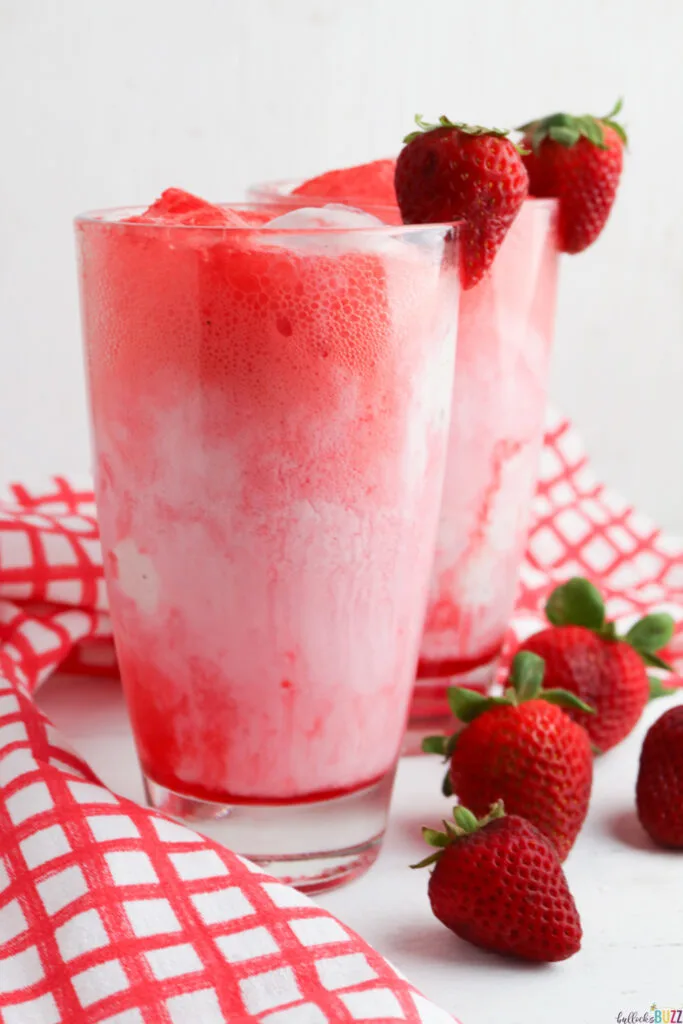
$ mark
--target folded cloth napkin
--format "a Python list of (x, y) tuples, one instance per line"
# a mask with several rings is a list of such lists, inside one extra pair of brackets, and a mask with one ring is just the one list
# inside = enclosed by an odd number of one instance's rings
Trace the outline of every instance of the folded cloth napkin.
[(4, 1024), (219, 1024), (230, 1021), (275, 1024), (399, 1021), (427, 1024), (455, 1024), (452, 1017), (429, 1001), (355, 933), (306, 897), (225, 848), (158, 814), (110, 792), (48, 722), (31, 699), (36, 687), (59, 665), (109, 672), (114, 664), (92, 492), (60, 477), (39, 493), (15, 484), (0, 509), (0, 1021)]
[[(549, 592), (559, 583), (575, 575), (590, 578), (605, 596), (609, 615), (622, 628), (649, 611), (668, 611), (676, 622), (673, 640), (662, 654), (680, 674), (683, 670), (683, 538), (663, 533), (649, 518), (634, 510), (625, 500), (596, 480), (575, 428), (560, 415), (552, 411), (548, 416), (539, 470), (539, 479), (526, 555), (521, 568), (519, 593), (506, 648), (507, 659), (519, 641), (547, 624), (542, 610)], [(666, 679), (669, 685), (681, 683), (678, 676)]]
[[(93, 675), (116, 673), (91, 484), (57, 477), (40, 489), (12, 484), (0, 504), (0, 1021), (4, 1024), (186, 1024), (221, 1024), (225, 1021), (258, 1021), (264, 1024), (322, 1024), (340, 1021), (449, 1022), (452, 1018), (429, 1002), (357, 935), (306, 898), (210, 840), (108, 791), (44, 718), (31, 699), (38, 685), (58, 667)], [(532, 528), (507, 648), (542, 625), (542, 603), (553, 584), (573, 575), (588, 575), (606, 592), (610, 614), (625, 622), (653, 607), (672, 612), (678, 627), (667, 653), (679, 672), (683, 667), (683, 542), (667, 536), (595, 480), (574, 430), (556, 415), (548, 422)]]

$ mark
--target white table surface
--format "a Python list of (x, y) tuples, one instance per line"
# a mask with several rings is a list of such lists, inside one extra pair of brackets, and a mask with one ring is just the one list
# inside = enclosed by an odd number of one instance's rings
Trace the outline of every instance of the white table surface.
[[(641, 830), (634, 813), (634, 789), (640, 745), (647, 726), (673, 702), (669, 699), (650, 704), (639, 727), (621, 746), (597, 762), (592, 803), (587, 821), (565, 868), (583, 921), (583, 948), (573, 959), (557, 965), (525, 965), (488, 954), (457, 939), (432, 917), (426, 895), (427, 871), (410, 871), (407, 865), (422, 856), (421, 824), (437, 824), (450, 805), (439, 793), (442, 767), (437, 758), (405, 758), (400, 765), (386, 841), (376, 865), (361, 879), (317, 900), (363, 936), (432, 999), (467, 1024), (607, 1024), (633, 1012), (642, 1016), (654, 1002), (660, 1008), (683, 1008), (683, 854), (657, 850)], [(140, 780), (119, 684), (113, 681), (53, 678), (41, 690), (38, 703), (109, 786), (124, 795), (141, 800)]]

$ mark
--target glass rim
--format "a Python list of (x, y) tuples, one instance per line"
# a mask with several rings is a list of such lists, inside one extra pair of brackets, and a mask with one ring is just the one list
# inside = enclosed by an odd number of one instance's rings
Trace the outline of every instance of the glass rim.
[[(270, 205), (269, 196), (276, 202), (291, 201), (292, 204), (310, 199), (313, 203), (320, 203), (329, 197), (310, 195), (299, 195), (289, 191), (279, 191), (286, 189), (291, 189), (303, 183), (306, 179), (285, 178), (256, 183), (247, 187), (248, 191), (258, 196), (252, 205), (261, 206)], [(557, 208), (560, 200), (556, 197), (539, 197), (527, 195), (523, 201), (522, 206), (530, 205), (537, 209), (547, 207)], [(383, 204), (367, 204), (368, 209), (397, 211), (398, 204), (393, 205)], [(358, 197), (350, 196), (345, 198), (347, 205), (352, 205), (354, 201), (359, 202)], [(332, 205), (346, 205), (341, 200), (329, 200)], [(353, 208), (365, 210), (365, 205)], [(464, 219), (452, 222), (462, 224)]]
[[(146, 210), (149, 206), (120, 206), (86, 211), (73, 217), (74, 226), (104, 226), (114, 228), (138, 229), (145, 232), (194, 231), (235, 235), (284, 235), (301, 236), (306, 235), (365, 234), (373, 236), (414, 234), (429, 231), (461, 229), (464, 225), (464, 220), (409, 224), (387, 224), (350, 226), (342, 225), (270, 228), (267, 223), (252, 225), (187, 224), (133, 221), (127, 218), (138, 216)], [(272, 211), (274, 204), (265, 201), (255, 202), (242, 201), (237, 203), (218, 202), (211, 205), (227, 210)], [(349, 206), (343, 203), (328, 203), (338, 208), (346, 206), (361, 213), (391, 211), (394, 215), (398, 207), (385, 205), (368, 205), (362, 208)], [(283, 216), (286, 211), (279, 210), (272, 218)], [(324, 207), (317, 206), (309, 208), (318, 211)]]

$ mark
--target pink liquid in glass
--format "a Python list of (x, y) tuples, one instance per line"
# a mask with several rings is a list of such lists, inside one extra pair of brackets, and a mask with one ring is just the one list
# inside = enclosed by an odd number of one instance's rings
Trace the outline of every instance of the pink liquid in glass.
[(366, 788), (393, 772), (406, 721), (418, 652), (445, 462), (459, 290), (452, 229), (443, 227), (307, 233), (135, 224), (94, 217), (78, 223), (84, 327), (96, 455), (97, 498), (118, 657), (142, 768), (147, 779), (175, 793), (223, 804), (284, 804), (320, 801)]
[[(446, 474), (434, 566), (411, 715), (411, 733), (406, 750), (418, 750), (421, 733), (452, 727), (445, 693), (450, 684), (485, 687), (491, 682), (514, 604), (520, 566), (526, 543), (542, 438), (556, 300), (558, 261), (555, 200), (527, 199), (496, 257), (489, 277), (461, 296), (452, 416)], [(290, 207), (302, 201), (293, 191), (295, 183), (281, 182), (252, 188), (251, 196)], [(400, 221), (398, 206), (381, 214), (388, 223)], [(372, 194), (345, 200), (360, 208), (373, 200)], [(305, 203), (328, 201), (306, 195)], [(377, 198), (386, 199), (386, 189)]]
[(490, 276), (462, 296), (448, 461), (434, 566), (412, 714), (422, 720), (446, 715), (445, 690), (451, 681), (470, 686), (488, 684), (512, 613), (521, 561), (524, 554), (542, 439), (556, 299), (558, 262), (555, 229), (556, 211), (554, 200), (528, 200), (513, 224), (495, 260)]

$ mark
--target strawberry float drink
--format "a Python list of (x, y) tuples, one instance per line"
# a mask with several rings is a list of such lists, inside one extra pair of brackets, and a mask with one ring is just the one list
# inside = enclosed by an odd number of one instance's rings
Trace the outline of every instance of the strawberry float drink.
[(417, 120), (418, 130), (407, 137), (399, 158), (329, 172), (296, 186), (286, 182), (252, 189), (252, 196), (287, 205), (344, 202), (363, 208), (368, 203), (388, 205), (384, 219), (414, 223), (462, 218), (463, 286), (448, 459), (436, 552), (411, 718), (416, 735), (445, 724), (449, 716), (445, 690), (453, 682), (476, 687), (490, 684), (513, 608), (519, 570), (526, 543), (542, 438), (554, 320), (559, 252), (581, 252), (597, 238), (610, 214), (622, 166), (624, 131), (615, 120), (619, 105), (603, 119), (558, 114), (523, 126), (522, 147), (516, 147), (503, 132), (454, 123), (443, 117), (436, 126)]
[[(543, 428), (557, 284), (556, 205), (553, 200), (528, 199), (513, 222), (487, 276), (461, 296), (453, 406), (444, 489), (434, 564), (412, 706), (409, 750), (416, 748), (423, 733), (435, 731), (449, 716), (445, 690), (455, 680), (468, 686), (489, 684), (513, 608), (519, 569), (525, 546)], [(351, 170), (361, 177), (349, 184), (354, 204), (387, 199), (385, 164), (395, 161), (381, 161), (377, 177), (374, 165)], [(302, 197), (282, 196), (282, 203), (312, 202), (311, 189), (325, 189), (327, 175), (304, 186)], [(365, 172), (380, 186), (374, 196), (367, 181), (363, 192)], [(343, 190), (343, 179), (334, 177), (333, 188)], [(266, 199), (266, 186), (253, 194)], [(279, 201), (271, 191), (269, 202)], [(325, 202), (324, 193), (315, 202)]]
[(456, 229), (447, 224), (397, 228), (346, 207), (288, 213), (273, 221), (264, 210), (219, 208), (171, 189), (147, 211), (89, 215), (77, 220), (84, 331), (96, 459), (97, 500), (118, 658), (149, 800), (156, 806), (222, 836), (229, 845), (309, 890), (331, 885), (366, 867), (376, 857), (412, 690), (444, 474), (459, 296)]
[(454, 682), (468, 686), (486, 686), (491, 680), (513, 608), (520, 566), (526, 545), (545, 415), (557, 285), (556, 204), (551, 200), (527, 200), (513, 223), (487, 276), (462, 295), (457, 362), (447, 470), (435, 559), (412, 711), (414, 719), (439, 719), (446, 711), (446, 687)]

